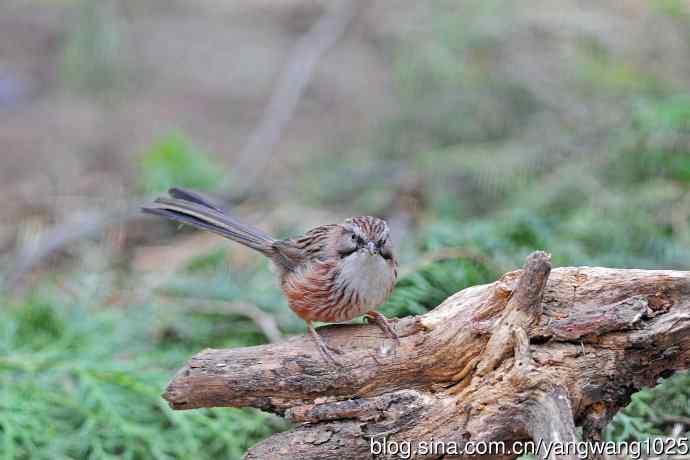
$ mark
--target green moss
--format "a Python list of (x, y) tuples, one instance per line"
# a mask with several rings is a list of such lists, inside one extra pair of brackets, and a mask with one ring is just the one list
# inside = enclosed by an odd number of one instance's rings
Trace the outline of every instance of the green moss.
[(588, 82), (594, 87), (610, 94), (641, 93), (647, 92), (656, 93), (664, 86), (655, 75), (610, 53), (607, 48), (592, 39), (585, 39), (580, 42), (578, 47), (580, 64), (580, 78)]
[(683, 19), (687, 19), (688, 15), (688, 8), (686, 3), (682, 0), (651, 0), (652, 7), (658, 11), (664, 14), (674, 17)]
[(147, 151), (141, 155), (139, 165), (139, 188), (148, 193), (163, 192), (173, 186), (186, 187), (201, 190), (209, 190), (219, 187), (223, 180), (223, 168), (212, 160), (210, 155), (196, 147), (183, 135), (177, 132), (172, 132), (156, 140)]
[(465, 258), (454, 258), (428, 264), (417, 271), (400, 279), (388, 301), (381, 307), (381, 311), (390, 316), (402, 317), (402, 316), (422, 314), (435, 307), (452, 294), (467, 287), (492, 281), (494, 276), (491, 270), (482, 263)]
[(225, 267), (226, 265), (226, 250), (223, 248), (219, 248), (206, 254), (199, 255), (191, 259), (186, 265), (186, 269), (191, 272), (201, 272), (216, 271)]
[[(654, 388), (642, 390), (632, 396), (631, 401), (627, 407), (615, 416), (605, 433), (605, 438), (609, 440), (625, 441), (642, 440), (662, 436), (666, 433), (665, 429), (668, 424), (667, 416), (690, 417), (690, 373), (684, 372), (663, 380)], [(688, 427), (685, 425), (685, 432), (680, 436), (688, 436)]]
[[(198, 348), (186, 347), (157, 340), (153, 326), (156, 322), (151, 308), (141, 307), (126, 311), (91, 310), (83, 306), (31, 300), (0, 312), (0, 457), (11, 459), (152, 459), (222, 458), (239, 459), (247, 448), (276, 429), (286, 426), (259, 411), (226, 409), (173, 412), (159, 396), (167, 381), (177, 368)], [(204, 329), (197, 326), (195, 334), (204, 336)], [(175, 323), (187, 323), (179, 315)], [(206, 318), (207, 323), (217, 322), (217, 318)]]
[(47, 302), (40, 299), (28, 299), (27, 301), (13, 309), (15, 314), (16, 321), (14, 323), (16, 338), (19, 345), (34, 349), (41, 349), (60, 339), (64, 332), (66, 326), (60, 317), (56, 313), (51, 305)]

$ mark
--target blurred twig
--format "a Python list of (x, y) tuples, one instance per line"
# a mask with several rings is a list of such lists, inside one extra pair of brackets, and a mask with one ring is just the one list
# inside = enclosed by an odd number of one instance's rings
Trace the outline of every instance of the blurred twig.
[[(227, 201), (241, 201), (268, 163), (276, 145), (280, 141), (284, 128), (291, 118), (313, 75), (316, 65), (325, 53), (336, 44), (355, 16), (357, 9), (353, 0), (342, 0), (329, 7), (310, 29), (299, 39), (287, 61), (287, 65), (279, 78), (266, 108), (258, 124), (249, 137), (239, 156), (239, 185), (227, 195)], [(74, 242), (99, 232), (111, 225), (125, 222), (139, 215), (140, 200), (135, 200), (122, 210), (92, 216), (87, 219), (72, 220), (56, 226), (42, 235), (37, 243), (21, 249), (8, 278), (8, 287), (15, 288), (21, 279), (38, 263), (61, 248)]]
[(186, 309), (206, 313), (245, 316), (254, 322), (259, 329), (270, 342), (274, 343), (282, 341), (283, 337), (277, 325), (275, 318), (252, 304), (245, 302), (232, 302), (208, 299), (174, 297), (164, 296), (161, 298), (170, 303), (181, 305)]
[(324, 54), (337, 43), (355, 16), (357, 9), (353, 0), (342, 0), (332, 4), (316, 22), (297, 42), (287, 60), (287, 64), (277, 82), (269, 101), (259, 122), (250, 135), (239, 155), (238, 168), (241, 173), (237, 178), (240, 182), (238, 188), (234, 192), (243, 195), (251, 188), (268, 164), (276, 146), (280, 140), (285, 127), (292, 117), (312, 77), (317, 64)]
[(108, 213), (100, 214), (93, 214), (88, 216), (72, 219), (57, 225), (40, 236), (36, 242), (26, 245), (19, 250), (15, 263), (8, 276), (7, 283), (9, 288), (16, 288), (25, 275), (29, 273), (39, 262), (64, 247), (98, 232), (110, 226), (127, 221), (139, 215), (141, 203), (137, 200), (136, 204), (130, 203), (119, 209)]

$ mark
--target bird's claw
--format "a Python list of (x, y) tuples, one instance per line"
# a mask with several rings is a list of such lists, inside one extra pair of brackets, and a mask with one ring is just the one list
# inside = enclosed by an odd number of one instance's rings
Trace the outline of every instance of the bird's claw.
[(369, 322), (373, 321), (382, 331), (386, 335), (390, 338), (394, 340), (396, 345), (400, 345), (400, 341), (399, 337), (392, 327), (390, 323), (386, 317), (382, 314), (375, 311), (370, 311), (365, 317)]

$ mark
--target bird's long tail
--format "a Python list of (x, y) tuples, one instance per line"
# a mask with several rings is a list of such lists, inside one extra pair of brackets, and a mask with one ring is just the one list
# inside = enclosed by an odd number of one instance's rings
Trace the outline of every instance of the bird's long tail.
[(175, 221), (202, 229), (210, 231), (266, 254), (271, 253), (271, 244), (276, 241), (267, 234), (255, 228), (242, 223), (230, 216), (221, 209), (197, 193), (177, 188), (169, 189), (170, 198), (158, 198), (149, 206), (143, 207), (142, 212), (162, 216)]

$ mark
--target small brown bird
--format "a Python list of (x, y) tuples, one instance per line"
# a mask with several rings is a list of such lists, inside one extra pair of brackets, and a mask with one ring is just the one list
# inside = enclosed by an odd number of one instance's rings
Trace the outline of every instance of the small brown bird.
[(151, 206), (142, 208), (144, 212), (158, 215), (221, 235), (257, 251), (269, 258), (278, 269), (281, 287), (288, 300), (289, 307), (306, 322), (309, 331), (325, 358), (337, 363), (332, 353), (340, 353), (326, 344), (313, 327), (312, 321), (331, 322), (342, 322), (364, 315), (371, 319), (391, 338), (398, 342), (398, 338), (385, 316), (374, 310), (390, 295), (397, 277), (397, 266), (386, 222), (378, 218), (369, 216), (352, 217), (339, 224), (322, 225), (294, 238), (278, 240), (259, 230), (240, 222), (197, 193), (172, 187), (169, 191), (171, 198), (158, 198)]

